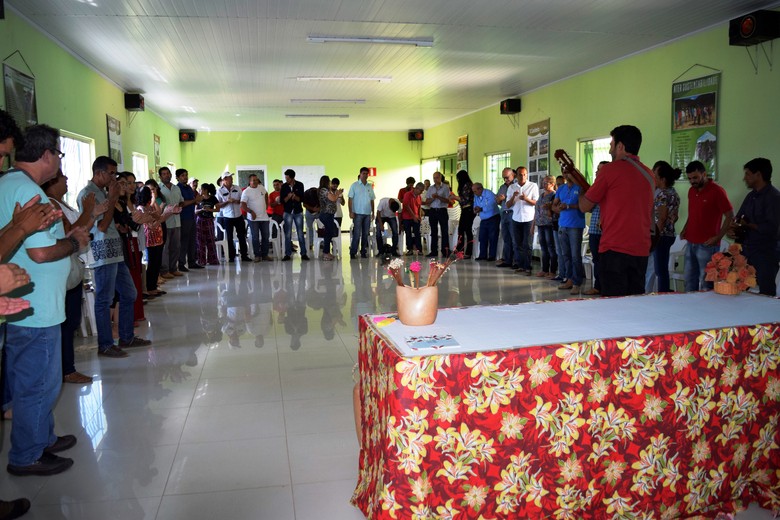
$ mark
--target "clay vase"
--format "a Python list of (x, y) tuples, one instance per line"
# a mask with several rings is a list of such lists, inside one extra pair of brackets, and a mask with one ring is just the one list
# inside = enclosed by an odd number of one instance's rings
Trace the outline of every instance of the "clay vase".
[(437, 316), (438, 306), (438, 286), (428, 286), (420, 288), (415, 288), (407, 286), (396, 286), (397, 307), (399, 319), (403, 325), (420, 326), (433, 324)]

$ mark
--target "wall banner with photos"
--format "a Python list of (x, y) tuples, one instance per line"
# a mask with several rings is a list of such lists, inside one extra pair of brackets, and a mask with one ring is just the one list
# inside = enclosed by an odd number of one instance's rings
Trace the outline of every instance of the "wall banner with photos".
[(24, 129), (38, 123), (37, 112), (35, 82), (34, 78), (23, 73), (6, 64), (3, 64), (4, 90), (5, 94), (6, 110), (16, 122), (18, 126)]
[(457, 167), (456, 171), (464, 170), (468, 171), (468, 135), (458, 137), (457, 156)]
[(529, 180), (539, 185), (542, 178), (549, 174), (549, 148), (550, 126), (550, 118), (542, 121), (534, 123), (528, 125), (528, 164)]
[(122, 141), (121, 132), (121, 122), (117, 119), (107, 114), (106, 116), (107, 122), (107, 128), (109, 152), (109, 157), (117, 162), (118, 166), (118, 171), (123, 171), (124, 167), (123, 164)]
[(721, 74), (717, 73), (711, 75), (673, 83), (672, 94), (671, 165), (684, 171), (688, 163), (695, 160), (701, 161), (712, 178), (716, 178), (717, 170), (717, 139), (718, 103)]

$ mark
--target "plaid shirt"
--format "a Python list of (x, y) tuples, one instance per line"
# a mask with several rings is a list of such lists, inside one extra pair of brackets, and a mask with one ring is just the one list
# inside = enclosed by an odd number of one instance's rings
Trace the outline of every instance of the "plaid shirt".
[(600, 222), (600, 205), (596, 204), (593, 208), (591, 212), (591, 216), (589, 230), (589, 234), (601, 234), (602, 232)]

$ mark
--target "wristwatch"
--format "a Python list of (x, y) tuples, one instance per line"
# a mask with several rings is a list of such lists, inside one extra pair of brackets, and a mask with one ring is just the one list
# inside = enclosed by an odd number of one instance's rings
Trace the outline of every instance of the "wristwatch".
[(74, 254), (78, 252), (81, 248), (81, 246), (78, 240), (72, 236), (69, 236), (68, 239), (71, 243), (72, 247), (72, 251), (71, 254)]

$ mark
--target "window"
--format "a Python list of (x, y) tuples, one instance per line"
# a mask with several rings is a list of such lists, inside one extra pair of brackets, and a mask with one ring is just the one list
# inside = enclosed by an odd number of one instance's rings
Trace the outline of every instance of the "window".
[(134, 152), (132, 154), (132, 171), (135, 176), (137, 181), (145, 182), (149, 178), (148, 159), (146, 155)]
[(68, 192), (65, 196), (65, 202), (76, 209), (77, 199), (78, 194), (92, 177), (91, 168), (95, 158), (94, 139), (61, 130), (59, 144), (60, 149), (65, 155), (61, 162), (62, 171), (68, 178)]
[(429, 179), (432, 183), (432, 177), (435, 172), (440, 170), (440, 162), (438, 158), (434, 159), (425, 159), (421, 161), (421, 168), (422, 180)]
[(485, 155), (485, 162), (486, 180), (489, 188), (493, 193), (497, 193), (498, 188), (503, 184), (503, 180), (501, 176), (503, 169), (510, 166), (510, 152), (501, 152), (503, 153), (489, 154)]
[(578, 144), (580, 171), (588, 182), (592, 184), (595, 180), (595, 172), (598, 165), (601, 161), (606, 161), (611, 162), (612, 159), (609, 152), (611, 137), (589, 140), (580, 140)]

